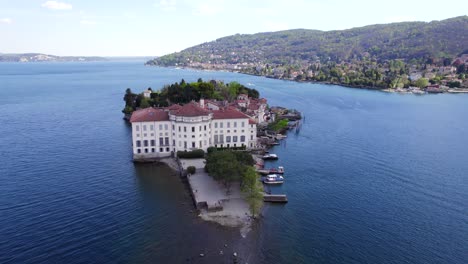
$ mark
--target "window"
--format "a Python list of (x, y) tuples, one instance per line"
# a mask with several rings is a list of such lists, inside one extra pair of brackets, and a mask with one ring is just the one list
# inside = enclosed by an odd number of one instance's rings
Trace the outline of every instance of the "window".
[(232, 122), (234, 123), (234, 127), (237, 127), (237, 122)]
[(223, 124), (224, 123), (220, 122), (220, 128), (223, 128)]
[(154, 135), (154, 133), (151, 133), (152, 138)]
[(145, 153), (148, 153), (148, 148), (145, 148)]
[(136, 134), (136, 137), (140, 137), (140, 134)]
[(202, 131), (202, 126), (199, 126), (199, 131)]
[(144, 133), (143, 136), (146, 137), (147, 137), (147, 133)]
[(160, 152), (164, 152), (164, 149), (162, 148), (160, 148)]
[(184, 126), (184, 132), (187, 132), (186, 126)]
[(151, 131), (154, 130), (154, 125), (150, 125), (150, 129)]
[(214, 144), (218, 144), (218, 135), (214, 135)]
[(187, 141), (184, 141), (184, 147), (186, 150), (187, 146)]
[(141, 147), (141, 141), (139, 140), (136, 141), (136, 146), (139, 147)]
[(136, 129), (138, 132), (139, 128), (139, 125), (136, 125), (135, 127), (135, 131)]
[(192, 127), (192, 132), (195, 132), (195, 127)]
[(208, 130), (207, 129), (206, 124), (204, 127), (204, 131)]
[(244, 127), (245, 123), (243, 122), (241, 122), (241, 127)]
[(172, 127), (172, 130), (175, 130), (175, 125), (173, 123)]
[(202, 141), (199, 141), (199, 148), (202, 148)]
[(171, 145), (176, 146), (175, 140), (174, 139), (172, 143), (174, 143)]
[(230, 133), (230, 130), (227, 130), (227, 133)]
[(165, 137), (165, 145), (168, 146), (169, 144), (169, 137)]
[(238, 137), (237, 136), (233, 136), (233, 142), (237, 142)]
[(179, 125), (178, 130), (180, 133), (181, 131), (181, 127)]
[(151, 142), (151, 146), (155, 146), (155, 140), (151, 140), (150, 144)]
[(215, 129), (216, 128), (218, 128), (218, 123), (216, 121), (214, 124)]
[(163, 128), (162, 124), (159, 124), (159, 130), (162, 130)]
[(219, 137), (220, 143), (224, 143), (224, 136), (223, 135), (219, 135)]
[(162, 146), (164, 142), (162, 141), (164, 140), (161, 136), (159, 139), (159, 145)]
[(240, 138), (240, 142), (245, 142), (245, 136), (241, 136)]
[(192, 142), (192, 148), (195, 148), (196, 146), (195, 142)]
[(152, 148), (151, 151), (153, 154), (155, 152), (155, 148)]
[(226, 142), (231, 142), (231, 136), (226, 136)]
[(165, 124), (164, 126), (165, 130), (168, 130), (168, 124)]
[(253, 140), (253, 135), (251, 135), (251, 140)]
[(146, 131), (147, 127), (146, 125), (143, 125), (143, 131)]
[(179, 142), (179, 147), (183, 146), (182, 145), (182, 142), (180, 140)]
[(137, 153), (141, 153), (141, 149), (137, 149)]
[(168, 148), (167, 146), (166, 151), (169, 152), (170, 150), (169, 146)]

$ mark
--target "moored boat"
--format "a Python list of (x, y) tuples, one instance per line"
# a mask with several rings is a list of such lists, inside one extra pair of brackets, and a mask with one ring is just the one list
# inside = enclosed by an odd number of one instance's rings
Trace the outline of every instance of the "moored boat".
[(284, 177), (280, 175), (274, 174), (269, 174), (263, 179), (263, 183), (268, 184), (282, 184), (284, 181)]
[(267, 160), (277, 160), (278, 158), (279, 157), (275, 154), (265, 154), (262, 158), (262, 159)]

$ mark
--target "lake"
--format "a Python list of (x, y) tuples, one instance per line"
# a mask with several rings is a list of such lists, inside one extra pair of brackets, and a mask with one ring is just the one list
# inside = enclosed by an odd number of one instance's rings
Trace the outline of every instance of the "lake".
[[(143, 66), (144, 61), (110, 61), (85, 63), (0, 63), (0, 263), (232, 263), (232, 252), (237, 252), (242, 263), (467, 263), (468, 251), (468, 95), (404, 95), (318, 84), (290, 82), (232, 73), (149, 67)], [(266, 166), (285, 166), (285, 184), (271, 188), (271, 192), (288, 194), (289, 203), (285, 205), (266, 205), (261, 219), (245, 239), (241, 237), (239, 230), (205, 222), (198, 218), (185, 185), (168, 167), (153, 165), (133, 165), (130, 126), (122, 120), (123, 95), (127, 87), (139, 92), (149, 87), (154, 89), (182, 80), (195, 81), (199, 78), (236, 81), (260, 91), (271, 106), (278, 105), (299, 110), (306, 116), (300, 131), (288, 133), (288, 138), (272, 150), (280, 159)]]

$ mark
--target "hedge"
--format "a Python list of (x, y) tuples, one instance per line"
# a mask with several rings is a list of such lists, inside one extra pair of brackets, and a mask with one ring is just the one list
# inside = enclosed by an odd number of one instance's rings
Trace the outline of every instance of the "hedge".
[(195, 149), (197, 150), (189, 151), (178, 151), (177, 153), (177, 157), (180, 158), (187, 159), (204, 158), (205, 154), (205, 152), (201, 149)]

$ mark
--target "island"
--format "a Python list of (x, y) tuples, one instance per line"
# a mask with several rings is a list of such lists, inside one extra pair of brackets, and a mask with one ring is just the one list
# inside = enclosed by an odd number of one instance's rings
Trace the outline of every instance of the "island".
[(61, 56), (51, 55), (39, 53), (34, 53), (12, 54), (6, 54), (0, 53), (0, 62), (78, 62), (101, 61), (106, 61), (106, 58), (93, 56), (94, 57), (80, 56)]
[[(122, 111), (132, 127), (132, 152), (134, 163), (163, 162), (175, 169), (186, 180), (201, 218), (224, 225), (241, 227), (243, 234), (249, 230), (252, 219), (256, 219), (261, 209), (263, 201), (286, 202), (286, 200), (269, 199), (261, 184), (274, 176), (274, 170), (262, 177), (259, 173), (264, 172), (264, 162), (267, 149), (287, 136), (283, 136), (289, 128), (298, 127), (301, 116), (299, 111), (280, 107), (269, 107), (265, 98), (260, 98), (259, 92), (236, 82), (225, 83), (221, 81), (211, 80), (206, 82), (199, 78), (197, 82), (188, 83), (182, 80), (155, 91), (149, 88), (139, 94), (134, 94), (129, 87), (124, 94), (125, 107)], [(283, 173), (285, 168), (276, 172)]]
[(175, 67), (184, 67), (211, 70), (224, 70), (279, 79), (336, 84), (348, 87), (363, 88), (402, 92), (426, 93), (459, 92), (468, 92), (468, 15), (439, 21), (425, 22), (408, 22), (366, 26), (344, 30), (326, 31), (300, 29), (252, 34), (235, 35), (222, 38), (150, 60), (146, 64), (152, 66)]

